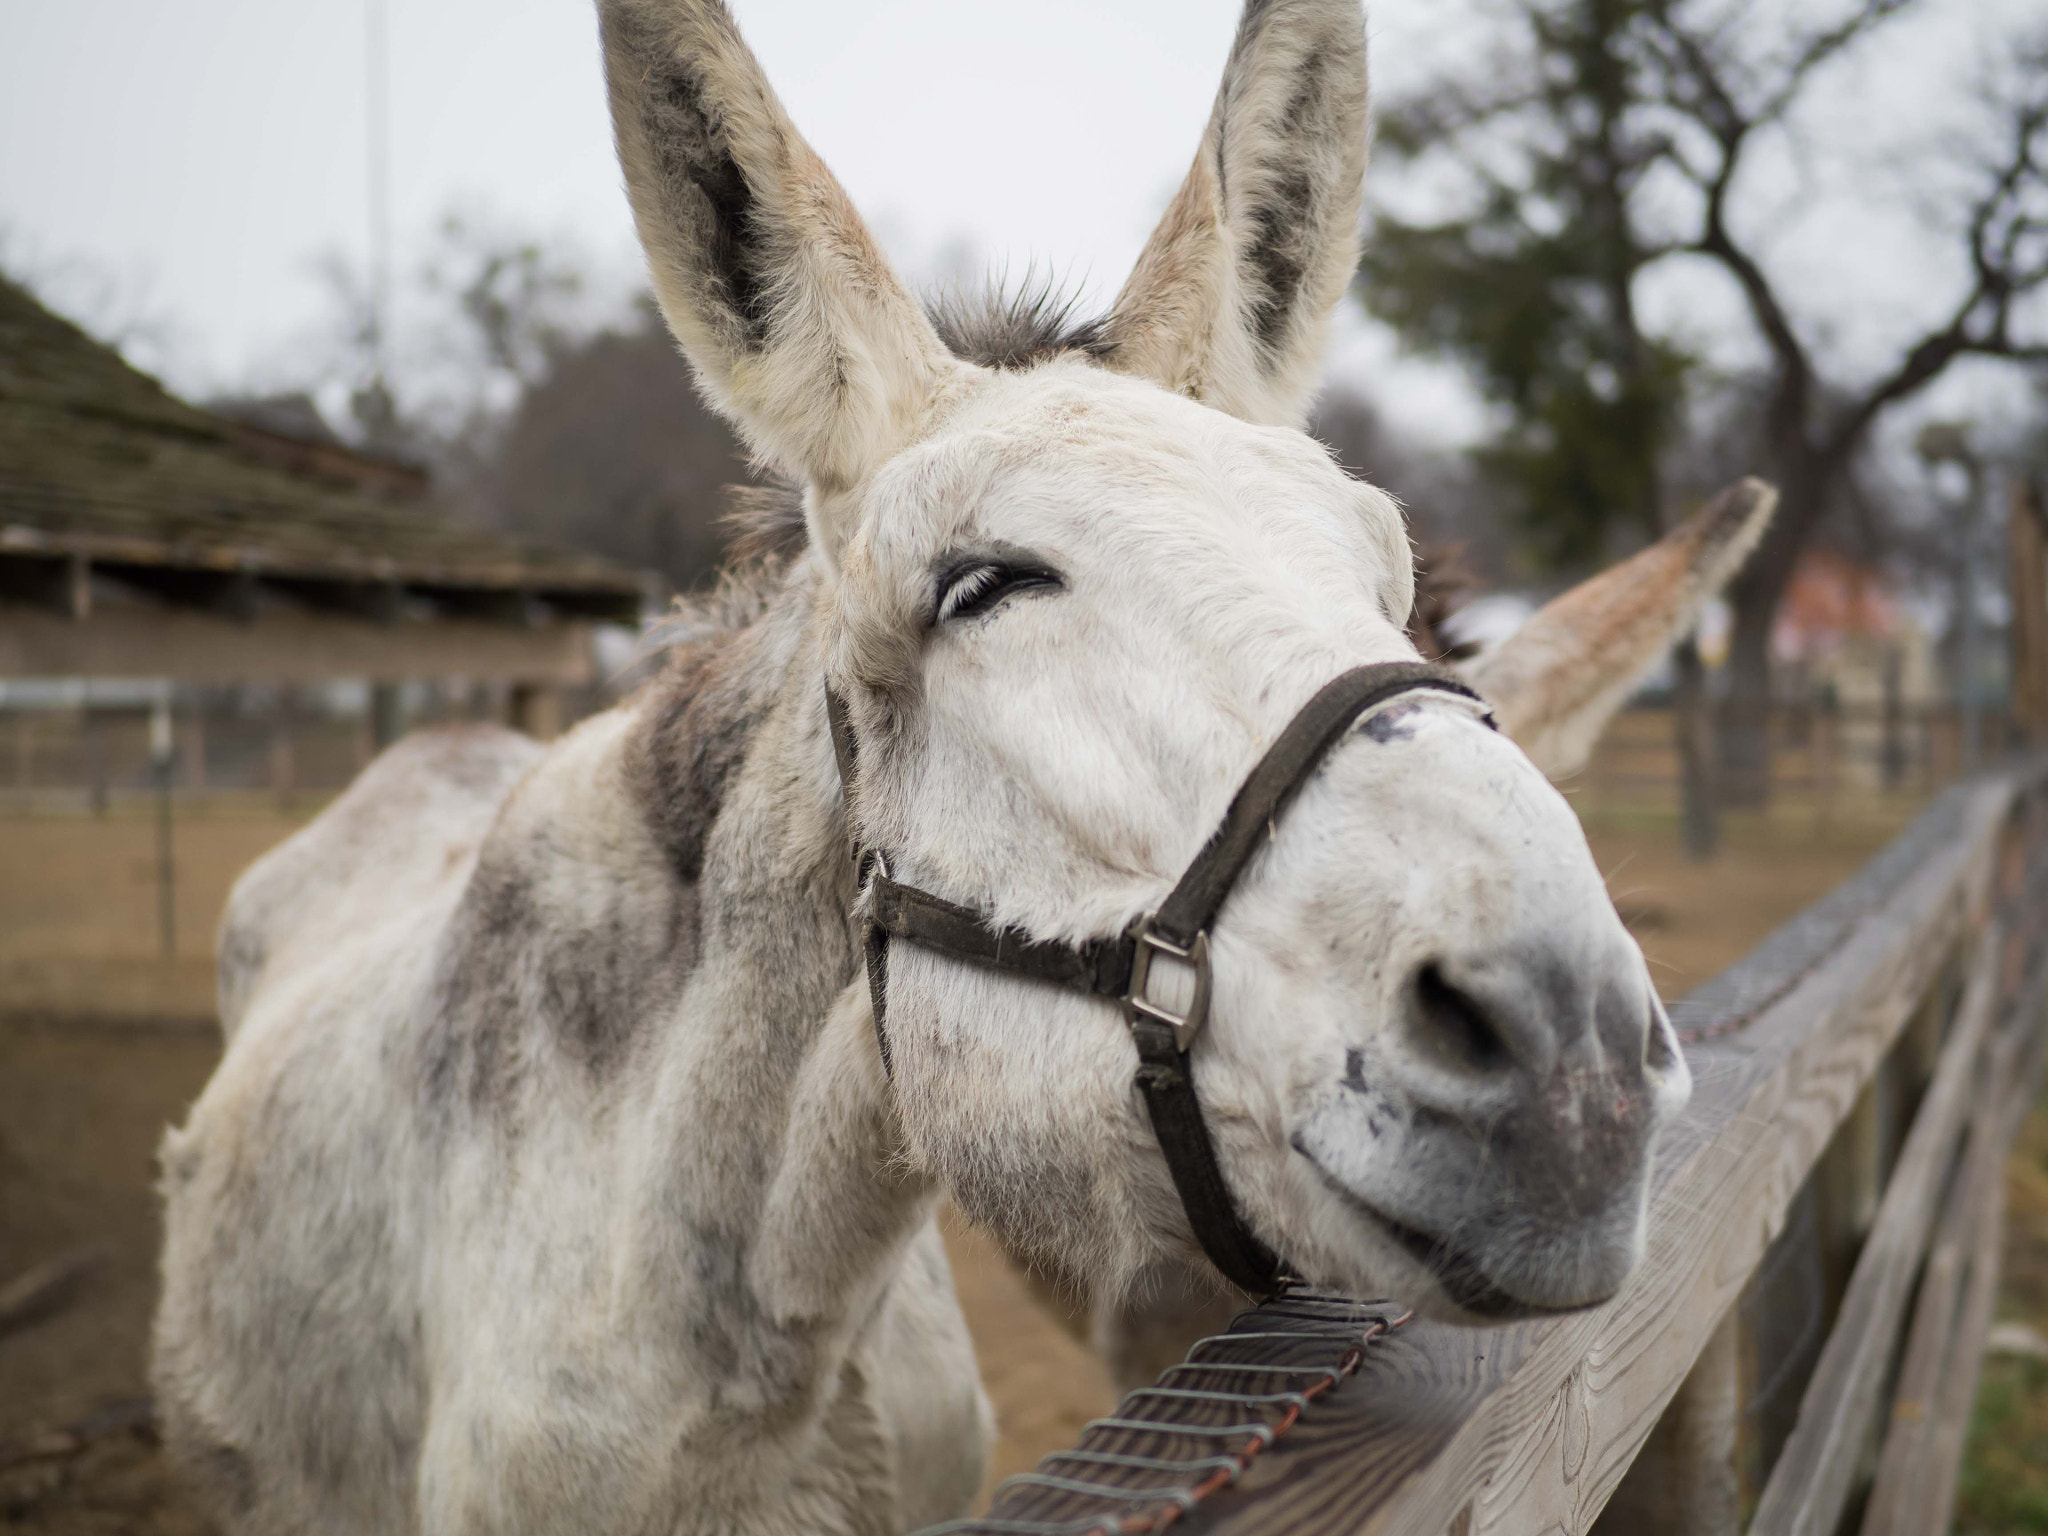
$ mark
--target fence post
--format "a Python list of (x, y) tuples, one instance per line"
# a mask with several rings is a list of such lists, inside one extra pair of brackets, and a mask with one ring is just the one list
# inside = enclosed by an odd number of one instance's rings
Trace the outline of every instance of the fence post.
[(179, 742), (179, 755), (182, 760), (182, 784), (188, 795), (202, 791), (205, 787), (206, 771), (206, 758), (203, 705), (199, 699), (194, 698), (187, 713), (185, 727)]
[(538, 740), (550, 740), (560, 734), (562, 713), (561, 690), (556, 686), (542, 683), (520, 682), (513, 685), (510, 702), (511, 725)]
[(406, 730), (403, 684), (396, 681), (376, 681), (371, 684), (370, 715), (373, 749), (380, 753), (398, 740)]
[(1902, 788), (1906, 778), (1908, 751), (1906, 744), (1903, 696), (1903, 658), (1899, 645), (1894, 643), (1887, 646), (1882, 671), (1882, 709), (1880, 781), (1884, 792), (1895, 792)]
[(164, 958), (173, 958), (176, 952), (175, 879), (171, 786), (174, 757), (174, 746), (170, 683), (163, 684), (151, 709), (149, 733), (150, 756), (157, 789), (158, 912), (161, 950)]
[(287, 684), (279, 688), (276, 704), (272, 717), (269, 756), (269, 773), (271, 788), (281, 810), (288, 809), (296, 784), (296, 769), (294, 736), (296, 696)]
[(2048, 513), (2039, 483), (2027, 475), (2012, 476), (2008, 531), (2012, 613), (2011, 625), (2012, 723), (2023, 740), (2033, 744), (2048, 740)]
[(1737, 1454), (1741, 1412), (1741, 1307), (1731, 1304), (1592, 1529), (1594, 1536), (1735, 1536), (1740, 1528), (1742, 1490)]

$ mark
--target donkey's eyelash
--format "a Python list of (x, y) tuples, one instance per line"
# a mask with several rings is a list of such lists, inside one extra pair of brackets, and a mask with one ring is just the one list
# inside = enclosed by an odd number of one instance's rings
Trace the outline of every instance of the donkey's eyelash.
[(1055, 589), (1063, 585), (1058, 573), (1044, 566), (977, 562), (957, 569), (941, 577), (933, 623), (940, 624), (989, 612), (1007, 597), (1022, 590)]

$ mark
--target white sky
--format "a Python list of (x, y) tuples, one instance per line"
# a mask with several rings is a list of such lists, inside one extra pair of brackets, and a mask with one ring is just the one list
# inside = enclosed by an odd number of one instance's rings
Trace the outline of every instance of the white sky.
[[(0, 257), (91, 324), (150, 322), (134, 352), (189, 393), (293, 376), (291, 352), (325, 302), (312, 265), (322, 250), (365, 251), (364, 0), (0, 0)], [(1035, 259), (1104, 296), (1113, 291), (1194, 149), (1241, 0), (733, 0), (743, 27), (792, 113), (909, 272), (930, 272), (958, 245), (1015, 268)], [(388, 0), (397, 264), (403, 270), (438, 216), (454, 205), (483, 210), (508, 226), (563, 235), (622, 282), (638, 260), (610, 146), (589, 0)], [(1765, 167), (1747, 205), (1774, 259), (1822, 314), (1845, 357), (1875, 356), (1957, 277), (1926, 237), (1922, 189), (1899, 185), (1893, 149), (1942, 128), (1966, 102), (1953, 86), (1990, 40), (2041, 0), (1930, 0), (1930, 18), (1901, 30), (1815, 109), (1841, 153)], [(1372, 7), (1376, 88), (1395, 91), (1481, 38), (1466, 0), (1379, 0)], [(1381, 383), (1394, 413), (1457, 433), (1473, 415), (1442, 371), (1392, 363), (1387, 344), (1352, 320), (1338, 346), (1337, 370)], [(1674, 273), (1651, 299), (1705, 337), (1727, 331), (1728, 296), (1709, 275)]]

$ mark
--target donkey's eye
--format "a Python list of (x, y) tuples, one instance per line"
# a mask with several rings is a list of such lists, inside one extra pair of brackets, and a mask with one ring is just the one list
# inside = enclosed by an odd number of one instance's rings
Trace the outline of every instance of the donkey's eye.
[(1056, 590), (1064, 585), (1058, 573), (1045, 565), (1027, 563), (974, 560), (948, 570), (939, 577), (934, 624), (939, 624), (988, 613), (1009, 597), (1021, 592)]

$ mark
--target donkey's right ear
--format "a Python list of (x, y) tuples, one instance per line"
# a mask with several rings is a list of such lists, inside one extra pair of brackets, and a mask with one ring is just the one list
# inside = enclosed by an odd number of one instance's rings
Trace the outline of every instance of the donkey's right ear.
[(952, 358), (831, 174), (794, 128), (720, 0), (597, 0), (611, 111), (627, 190), (660, 307), (712, 403), (735, 422), (757, 454), (811, 486), (812, 535), (834, 560), (846, 536), (844, 495), (919, 434), (934, 405), (965, 367)]
[(1334, 311), (1357, 267), (1362, 180), (1367, 150), (1366, 32), (1359, 0), (1246, 0), (1224, 76), (1194, 164), (1143, 251), (1108, 320), (1101, 357), (1106, 364), (1250, 421), (1298, 427), (1304, 423), (1321, 381), (1323, 351)]
[(1499, 726), (1553, 779), (1583, 767), (1603, 728), (1674, 641), (1694, 625), (1704, 605), (1734, 576), (1762, 538), (1777, 502), (1776, 489), (1753, 477), (1724, 488), (1710, 503), (1656, 543), (1551, 600), (1503, 643), (1464, 665), (1465, 678), (1492, 701)]

